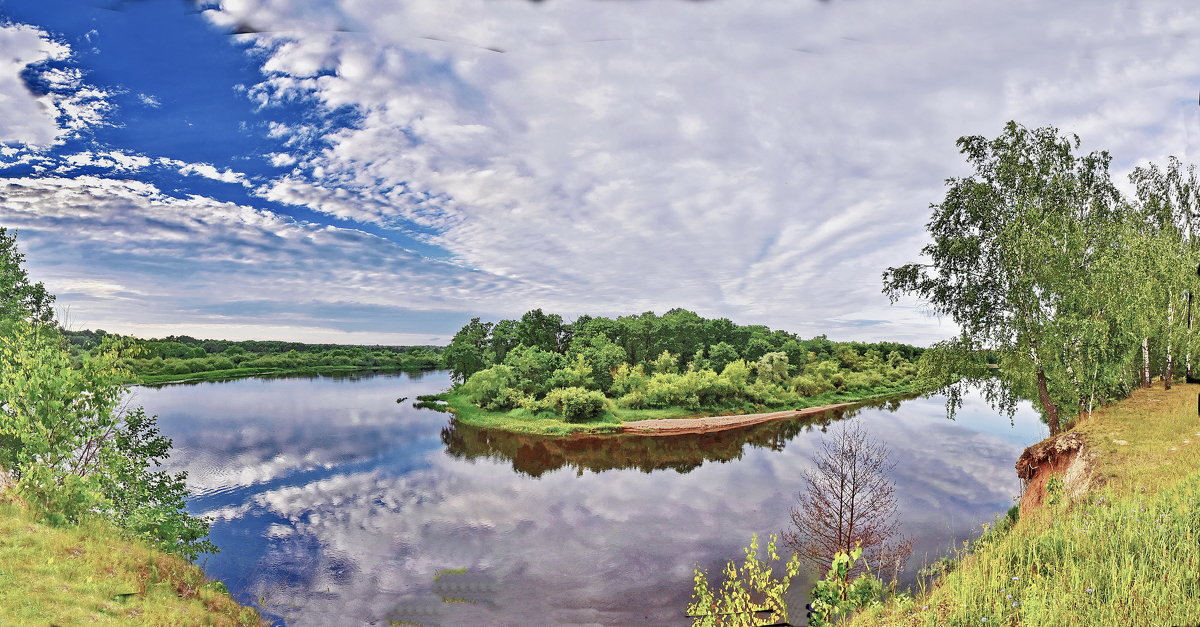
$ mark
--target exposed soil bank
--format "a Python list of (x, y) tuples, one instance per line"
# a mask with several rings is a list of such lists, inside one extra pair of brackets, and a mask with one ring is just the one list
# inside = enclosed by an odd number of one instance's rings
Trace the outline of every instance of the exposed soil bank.
[(1025, 485), (1020, 504), (1020, 512), (1023, 517), (1049, 498), (1047, 487), (1051, 478), (1057, 476), (1062, 482), (1062, 497), (1071, 500), (1076, 500), (1098, 485), (1099, 481), (1093, 471), (1096, 455), (1086, 448), (1083, 435), (1077, 431), (1068, 431), (1027, 448), (1015, 464), (1016, 472)]
[(861, 403), (857, 401), (820, 406), (802, 409), (743, 415), (660, 419), (623, 422), (621, 432), (644, 435), (661, 436), (704, 433), (738, 428), (772, 421), (823, 413), (832, 410), (846, 408)]

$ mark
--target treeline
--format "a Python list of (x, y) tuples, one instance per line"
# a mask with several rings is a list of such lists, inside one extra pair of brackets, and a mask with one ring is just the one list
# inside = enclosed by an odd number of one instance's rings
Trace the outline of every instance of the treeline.
[(202, 340), (186, 336), (170, 336), (160, 339), (141, 339), (110, 334), (102, 330), (64, 331), (64, 336), (77, 356), (92, 350), (103, 344), (106, 339), (121, 339), (130, 347), (122, 364), (141, 377), (172, 376), (243, 369), (268, 370), (297, 370), (323, 368), (420, 371), (443, 367), (441, 356), (442, 346), (352, 346), (333, 344), (309, 344), (297, 342), (250, 340), (244, 341)]
[(973, 172), (968, 176), (948, 179), (945, 199), (935, 206), (927, 228), (933, 241), (921, 251), (928, 261), (887, 269), (883, 289), (894, 299), (905, 293), (920, 296), (939, 314), (953, 317), (962, 334), (927, 351), (922, 361), (923, 374), (941, 383), (984, 377), (980, 356), (989, 351), (998, 358), (1002, 387), (993, 390), (996, 404), (1010, 408), (1015, 397), (1034, 398), (1054, 435), (1068, 422), (1151, 382), (1155, 374), (1169, 387), (1183, 369), (1190, 376), (1200, 352), (1194, 327), (1193, 292), (1200, 284), (1196, 266), (1200, 261), (1200, 187), (1194, 169), (1171, 157), (1164, 166), (1149, 164), (1136, 168), (1130, 177), (1134, 195), (1122, 194), (1112, 182), (1108, 152), (1077, 153), (1081, 142), (1076, 135), (1062, 136), (1053, 126), (1030, 130), (1011, 121), (998, 138), (964, 137), (957, 142)]
[(791, 333), (758, 325), (738, 325), (725, 318), (707, 319), (685, 309), (672, 309), (660, 317), (652, 312), (615, 318), (582, 316), (568, 325), (561, 316), (534, 309), (518, 319), (491, 323), (473, 319), (456, 334), (444, 353), (445, 363), (469, 400), (485, 410), (500, 411), (521, 408), (533, 412), (554, 413), (570, 421), (590, 421), (613, 407), (636, 409), (679, 407), (690, 410), (748, 409), (785, 406), (823, 393), (902, 388), (912, 382), (922, 348), (891, 342), (833, 342), (823, 335), (806, 340)]

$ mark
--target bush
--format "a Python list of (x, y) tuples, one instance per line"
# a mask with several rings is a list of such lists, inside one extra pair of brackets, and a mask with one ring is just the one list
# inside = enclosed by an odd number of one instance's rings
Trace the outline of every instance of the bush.
[(0, 336), (0, 463), (17, 478), (20, 491), (46, 520), (56, 525), (76, 522), (85, 515), (99, 515), (163, 549), (193, 560), (198, 553), (216, 551), (206, 539), (208, 524), (187, 514), (185, 474), (152, 471), (169, 455), (170, 440), (158, 434), (154, 418), (146, 416), (141, 408), (126, 409), (123, 402), (128, 394), (122, 384), (131, 374), (121, 368), (122, 347), (107, 341), (75, 367), (56, 330), (22, 325), (11, 336)]
[(643, 409), (648, 407), (645, 395), (640, 391), (635, 390), (620, 397), (617, 401), (617, 405), (624, 408), (633, 409)]
[(470, 402), (482, 408), (491, 410), (500, 409), (510, 409), (515, 406), (515, 396), (511, 387), (516, 377), (511, 366), (500, 364), (477, 372), (471, 375), (466, 382), (462, 384), (461, 390)]
[(547, 394), (543, 405), (554, 410), (568, 422), (585, 422), (599, 417), (607, 408), (608, 402), (604, 395), (598, 391), (575, 387), (553, 389)]

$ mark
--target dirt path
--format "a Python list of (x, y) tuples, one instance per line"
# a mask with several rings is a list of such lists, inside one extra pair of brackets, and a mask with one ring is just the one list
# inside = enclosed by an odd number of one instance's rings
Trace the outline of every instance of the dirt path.
[(828, 410), (843, 408), (858, 404), (860, 402), (847, 402), (795, 410), (788, 410), (768, 413), (690, 418), (657, 419), (623, 422), (621, 432), (644, 435), (674, 435), (692, 433), (704, 433), (732, 429), (766, 422), (822, 413)]

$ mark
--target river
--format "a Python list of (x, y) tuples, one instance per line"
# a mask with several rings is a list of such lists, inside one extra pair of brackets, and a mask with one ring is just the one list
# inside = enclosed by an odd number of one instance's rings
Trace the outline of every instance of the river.
[[(739, 558), (752, 533), (764, 535), (784, 529), (814, 451), (846, 419), (857, 420), (890, 451), (903, 533), (915, 541), (908, 574), (979, 532), (981, 525), (1010, 508), (1021, 487), (1012, 467), (1022, 448), (1045, 437), (1048, 431), (1026, 403), (1012, 420), (993, 411), (976, 395), (968, 395), (954, 422), (945, 418), (944, 397), (916, 398), (805, 421), (776, 422), (736, 431), (669, 438), (634, 436), (558, 440), (501, 433), (456, 425), (448, 414), (411, 406), (417, 395), (440, 392), (450, 384), (447, 371), (420, 374), (252, 379), (135, 388), (133, 403), (143, 405), (176, 446), (166, 469), (189, 472), (190, 511), (214, 517), (211, 539), (222, 551), (198, 560), (210, 576), (223, 580), (237, 599), (258, 606), (279, 625), (372, 625), (398, 618), (443, 625), (689, 625), (683, 615), (691, 593), (693, 565), (717, 572), (727, 559)], [(459, 602), (439, 601), (448, 582), (474, 586), (451, 595)], [(433, 579), (446, 569), (466, 569), (467, 575)]]

